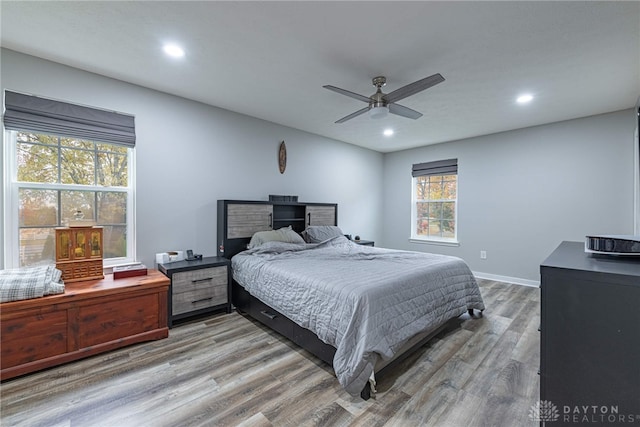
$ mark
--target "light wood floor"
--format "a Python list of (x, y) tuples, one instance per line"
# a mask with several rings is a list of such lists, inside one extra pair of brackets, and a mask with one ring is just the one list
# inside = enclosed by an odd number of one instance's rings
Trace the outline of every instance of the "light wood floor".
[(487, 307), (483, 317), (471, 318), (465, 313), (461, 326), (437, 337), (379, 381), (377, 397), (366, 402), (342, 391), (330, 367), (276, 334), (236, 313), (219, 314), (175, 327), (167, 339), (133, 346), (4, 382), (0, 385), (2, 426), (107, 426), (111, 427), (146, 426), (435, 426), (536, 426), (529, 416), (529, 409), (538, 399), (539, 331), (539, 289), (484, 280), (480, 280), (481, 290)]

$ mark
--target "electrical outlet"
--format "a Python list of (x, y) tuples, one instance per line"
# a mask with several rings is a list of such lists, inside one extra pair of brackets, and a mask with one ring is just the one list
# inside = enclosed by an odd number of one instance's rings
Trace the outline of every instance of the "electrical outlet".
[(487, 254), (485, 250), (481, 250), (480, 253), (480, 258), (483, 259), (487, 259)]

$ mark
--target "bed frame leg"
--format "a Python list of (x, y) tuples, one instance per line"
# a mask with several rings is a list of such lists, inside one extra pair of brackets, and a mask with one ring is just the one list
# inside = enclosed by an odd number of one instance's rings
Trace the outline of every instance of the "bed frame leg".
[(363, 400), (369, 400), (371, 396), (371, 387), (369, 382), (367, 381), (360, 394), (360, 395)]

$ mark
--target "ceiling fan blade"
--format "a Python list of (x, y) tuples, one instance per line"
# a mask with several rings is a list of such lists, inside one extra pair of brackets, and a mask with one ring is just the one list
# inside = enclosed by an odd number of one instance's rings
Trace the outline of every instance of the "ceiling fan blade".
[(356, 117), (367, 112), (370, 108), (371, 107), (366, 107), (346, 116), (336, 121), (335, 123), (342, 123), (346, 121)]
[(444, 81), (446, 79), (440, 74), (438, 73), (431, 76), (422, 79), (402, 87), (391, 92), (385, 95), (385, 99), (388, 103), (392, 103), (400, 100), (424, 90)]
[(368, 103), (370, 102), (370, 98), (350, 91), (343, 89), (330, 85), (326, 85), (322, 87), (338, 93), (339, 93), (364, 102)]
[(413, 119), (417, 119), (421, 117), (422, 113), (406, 107), (400, 105), (398, 104), (392, 103), (387, 105), (390, 113)]

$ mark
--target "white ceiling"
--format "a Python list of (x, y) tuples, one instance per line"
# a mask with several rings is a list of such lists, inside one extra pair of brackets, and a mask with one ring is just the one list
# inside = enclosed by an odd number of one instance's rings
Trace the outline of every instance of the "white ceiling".
[[(434, 2), (363, 1), (343, 2), (251, 2), (55, 1), (1, 1), (1, 46), (64, 64), (368, 148), (386, 152), (608, 112), (633, 107), (640, 93), (640, 2)], [(446, 81), (398, 103), (424, 113), (418, 121), (396, 116), (374, 121), (365, 114), (341, 125), (334, 121), (367, 105), (358, 101), (321, 88), (329, 84), (368, 96), (375, 91), (370, 79), (379, 75), (387, 76), (386, 93), (433, 73), (442, 73)], [(163, 55), (162, 43), (169, 41), (180, 43), (187, 53), (180, 61)], [(536, 99), (527, 106), (516, 105), (515, 97), (523, 92), (531, 92)], [(390, 139), (381, 134), (386, 126), (396, 130)]]

